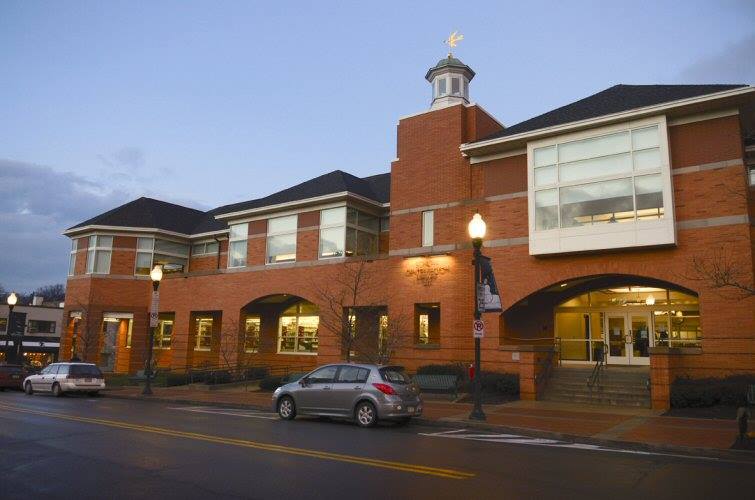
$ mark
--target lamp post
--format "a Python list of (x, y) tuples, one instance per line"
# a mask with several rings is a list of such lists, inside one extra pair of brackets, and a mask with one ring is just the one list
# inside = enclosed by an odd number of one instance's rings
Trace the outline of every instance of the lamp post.
[[(12, 352), (8, 347), (10, 346), (11, 334), (11, 326), (13, 325), (12, 318), (13, 310), (18, 300), (17, 295), (12, 291), (7, 298), (7, 303), (9, 310), (6, 326), (6, 354), (10, 359), (10, 353)], [(13, 351), (15, 353), (15, 342), (14, 340)], [(14, 359), (12, 359), (9, 361), (17, 361)], [(12, 355), (15, 358), (15, 354)]]
[(153, 348), (155, 329), (157, 325), (157, 318), (159, 307), (159, 285), (163, 275), (162, 267), (156, 264), (149, 274), (152, 281), (153, 289), (151, 306), (150, 311), (150, 317), (149, 334), (146, 365), (145, 368), (145, 384), (142, 395), (152, 395), (151, 383), (152, 375), (152, 362)]
[[(475, 271), (474, 278), (474, 292), (475, 304), (474, 317), (475, 321), (481, 320), (481, 312), (479, 304), (479, 286), (482, 281), (481, 270), (481, 249), (486, 230), (486, 225), (479, 213), (475, 213), (468, 225), (468, 231), (473, 243), (474, 253), (474, 258), (473, 263)], [(469, 417), (472, 420), (485, 421), (486, 417), (483, 411), (481, 402), (482, 392), (481, 369), (480, 337), (475, 336), (475, 360), (474, 383), (474, 407)]]

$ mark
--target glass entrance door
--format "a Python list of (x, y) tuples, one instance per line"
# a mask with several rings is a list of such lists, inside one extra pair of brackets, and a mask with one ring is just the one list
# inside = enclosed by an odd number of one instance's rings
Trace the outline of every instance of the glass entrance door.
[(628, 334), (626, 326), (626, 314), (614, 314), (608, 313), (606, 316), (606, 342), (608, 346), (607, 362), (613, 364), (630, 364), (630, 359), (631, 343), (626, 342)]
[(612, 364), (639, 365), (649, 365), (649, 349), (652, 345), (651, 332), (651, 319), (649, 313), (636, 313), (620, 314), (606, 313), (606, 339), (608, 346), (608, 362)]
[(631, 328), (629, 334), (631, 344), (628, 344), (627, 347), (630, 359), (630, 364), (639, 365), (649, 365), (649, 348), (651, 345), (651, 337), (650, 333), (651, 329), (650, 314), (639, 313), (634, 313), (629, 315), (631, 322)]

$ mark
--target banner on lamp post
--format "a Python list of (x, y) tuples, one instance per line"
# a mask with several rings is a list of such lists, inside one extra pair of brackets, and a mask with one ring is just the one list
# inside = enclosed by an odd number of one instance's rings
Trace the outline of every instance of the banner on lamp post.
[(480, 256), (481, 277), (481, 281), (478, 285), (478, 309), (482, 312), (502, 312), (501, 300), (496, 281), (494, 276), (490, 258), (485, 256)]
[(150, 328), (158, 327), (159, 296), (159, 291), (153, 291), (152, 296), (150, 310)]

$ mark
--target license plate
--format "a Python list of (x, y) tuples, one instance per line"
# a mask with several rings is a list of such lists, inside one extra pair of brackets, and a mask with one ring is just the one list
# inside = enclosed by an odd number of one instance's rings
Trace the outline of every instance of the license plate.
[(14, 374), (12, 374), (11, 377), (13, 379), (20, 379), (20, 375)]
[(408, 412), (410, 413), (414, 413), (415, 411), (415, 407), (411, 406), (407, 407)]
[(91, 383), (92, 381), (92, 379), (90, 378), (85, 378), (85, 383)]

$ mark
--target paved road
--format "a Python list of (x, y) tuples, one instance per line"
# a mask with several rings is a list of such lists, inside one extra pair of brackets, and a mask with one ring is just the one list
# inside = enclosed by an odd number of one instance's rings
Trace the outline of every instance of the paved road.
[(236, 498), (481, 498), (563, 498), (607, 496), (614, 498), (740, 498), (755, 490), (755, 467), (752, 463), (636, 453), (628, 450), (581, 449), (573, 444), (483, 432), (425, 427), (382, 425), (374, 429), (360, 429), (348, 423), (306, 418), (287, 423), (263, 412), (77, 396), (60, 398), (5, 392), (0, 394), (0, 498)]

